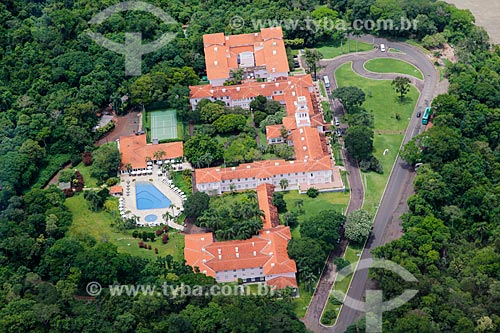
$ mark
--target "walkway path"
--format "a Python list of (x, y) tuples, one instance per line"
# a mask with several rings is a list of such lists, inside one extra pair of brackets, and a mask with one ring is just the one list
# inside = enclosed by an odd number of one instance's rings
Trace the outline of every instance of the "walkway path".
[[(371, 43), (373, 41), (377, 44), (383, 43), (391, 47), (401, 49), (401, 53), (393, 53), (381, 52), (377, 50), (354, 54), (348, 54), (333, 59), (320, 61), (323, 68), (318, 77), (328, 75), (333, 90), (337, 87), (334, 75), (336, 69), (348, 62), (352, 62), (353, 70), (359, 75), (372, 79), (393, 79), (397, 76), (407, 76), (421, 93), (414, 112), (430, 104), (436, 91), (439, 75), (429, 58), (419, 50), (404, 43), (390, 42), (384, 39), (363, 36), (360, 40)], [(401, 236), (399, 217), (406, 209), (406, 200), (413, 191), (413, 174), (407, 164), (398, 158), (392, 171), (378, 211), (374, 221), (374, 228), (361, 259), (366, 259), (371, 256), (370, 250), (374, 248)], [(347, 240), (343, 237), (339, 246), (331, 252), (304, 319), (307, 328), (315, 332), (342, 332), (362, 314), (343, 306), (338, 318), (336, 325), (332, 327), (326, 327), (319, 322), (334, 282), (337, 270), (332, 260), (343, 254), (347, 245)], [(421, 70), (424, 75), (424, 81), (406, 75), (373, 73), (366, 70), (363, 65), (368, 60), (381, 57), (392, 58), (407, 61)], [(345, 157), (349, 183), (351, 190), (351, 198), (347, 213), (362, 207), (364, 192), (359, 169), (354, 161), (343, 151)], [(350, 297), (361, 300), (363, 296), (368, 277), (368, 271), (364, 270), (355, 273), (348, 293)], [(403, 141), (403, 144), (422, 131), (418, 118), (412, 116)]]

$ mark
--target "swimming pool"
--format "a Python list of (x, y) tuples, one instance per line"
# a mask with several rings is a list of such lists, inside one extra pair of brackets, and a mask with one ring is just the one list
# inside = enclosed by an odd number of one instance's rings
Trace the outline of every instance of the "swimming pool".
[(135, 182), (136, 194), (136, 201), (137, 209), (142, 210), (163, 208), (167, 208), (171, 205), (171, 201), (155, 186), (151, 183), (147, 182)]

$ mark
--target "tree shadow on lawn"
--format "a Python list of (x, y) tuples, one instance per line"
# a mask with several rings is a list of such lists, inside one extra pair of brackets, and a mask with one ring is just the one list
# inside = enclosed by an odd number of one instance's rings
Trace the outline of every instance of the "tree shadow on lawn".
[(406, 105), (414, 103), (412, 98), (408, 96), (404, 96), (402, 99), (398, 96), (396, 96), (394, 100), (396, 100), (394, 101), (400, 105)]

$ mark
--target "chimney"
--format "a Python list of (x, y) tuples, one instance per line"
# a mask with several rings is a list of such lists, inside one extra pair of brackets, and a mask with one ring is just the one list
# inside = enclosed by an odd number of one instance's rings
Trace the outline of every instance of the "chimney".
[(276, 55), (277, 52), (275, 51), (277, 50), (273, 50), (273, 55)]
[(216, 45), (214, 48), (215, 53), (216, 52), (218, 51), (218, 47)]
[(222, 258), (222, 256), (220, 255), (218, 255), (218, 259), (221, 260)]
[(235, 247), (235, 252), (238, 252), (238, 247)]
[(218, 254), (221, 254), (221, 250), (222, 249), (218, 248)]
[(236, 258), (239, 258), (239, 253), (236, 253)]
[(217, 66), (218, 66), (218, 61), (216, 60), (214, 60), (214, 65)]
[(256, 251), (253, 251), (253, 256), (256, 256)]

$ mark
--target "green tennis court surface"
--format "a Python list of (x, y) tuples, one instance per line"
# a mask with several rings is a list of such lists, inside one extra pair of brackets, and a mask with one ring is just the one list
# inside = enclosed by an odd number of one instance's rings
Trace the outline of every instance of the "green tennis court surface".
[(177, 128), (176, 110), (171, 109), (171, 110), (154, 111), (150, 113), (151, 121), (151, 139), (156, 139), (160, 140), (165, 139), (172, 139), (178, 137)]

